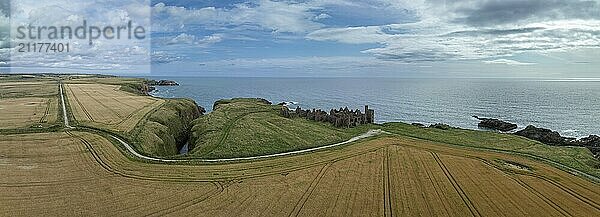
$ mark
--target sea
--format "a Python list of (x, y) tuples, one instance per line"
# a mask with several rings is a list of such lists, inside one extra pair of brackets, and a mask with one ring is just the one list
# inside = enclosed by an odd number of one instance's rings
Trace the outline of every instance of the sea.
[(181, 86), (158, 87), (151, 95), (168, 98), (192, 98), (209, 112), (215, 100), (238, 97), (257, 97), (266, 99), (276, 104), (284, 101), (292, 108), (299, 106), (304, 109), (320, 108), (328, 111), (333, 108), (345, 107), (363, 110), (365, 105), (375, 110), (376, 123), (393, 122), (420, 123), (426, 124), (443, 123), (462, 128), (476, 129), (479, 121), (471, 116), (495, 118), (518, 124), (520, 130), (530, 125), (552, 129), (566, 136), (579, 138), (592, 134), (600, 134), (600, 79), (536, 79), (494, 78), (445, 79), (437, 78), (232, 78), (184, 77), (147, 77), (151, 79), (165, 79), (177, 81)]

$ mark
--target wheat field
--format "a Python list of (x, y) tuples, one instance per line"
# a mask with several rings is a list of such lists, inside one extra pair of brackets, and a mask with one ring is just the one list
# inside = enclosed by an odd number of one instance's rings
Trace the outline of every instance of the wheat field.
[(81, 132), (9, 135), (0, 142), (0, 170), (3, 175), (0, 179), (0, 216), (78, 215), (145, 216), (375, 216), (600, 216), (600, 189), (596, 184), (542, 163), (518, 156), (453, 147), (444, 144), (400, 136), (390, 136), (357, 143), (339, 148), (307, 154), (258, 161), (223, 164), (170, 165), (139, 162), (126, 157), (116, 146), (102, 136)]
[(150, 97), (137, 95), (119, 90), (120, 86), (116, 85), (94, 84), (67, 84), (65, 90), (69, 105), (76, 121), (80, 123), (113, 130), (126, 132), (131, 131), (146, 114), (162, 104), (163, 100)]

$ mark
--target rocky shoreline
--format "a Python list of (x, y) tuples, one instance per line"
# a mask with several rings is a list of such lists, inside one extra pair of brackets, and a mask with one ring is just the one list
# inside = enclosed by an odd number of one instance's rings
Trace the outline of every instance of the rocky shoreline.
[(156, 91), (156, 86), (179, 86), (179, 83), (175, 82), (177, 81), (167, 80), (146, 80), (143, 85), (145, 87), (142, 87), (140, 91), (145, 93), (146, 95), (150, 95), (151, 92)]
[[(594, 157), (600, 160), (600, 136), (596, 135), (590, 135), (581, 139), (561, 136), (559, 132), (544, 128), (540, 128), (532, 125), (529, 125), (524, 129), (511, 133), (511, 134), (524, 137), (533, 140), (552, 146), (567, 146), (584, 147), (591, 151)], [(472, 116), (480, 121), (478, 128), (507, 133), (518, 128), (516, 124), (492, 118), (481, 118), (476, 116)], [(457, 129), (461, 128), (453, 127), (447, 124), (439, 123), (428, 125), (420, 123), (412, 123), (411, 125), (424, 128), (432, 128), (444, 130)]]
[[(587, 137), (578, 139), (574, 138), (561, 136), (559, 132), (544, 128), (540, 128), (533, 125), (526, 126), (526, 128), (513, 133), (513, 134), (541, 142), (547, 145), (556, 146), (569, 146), (586, 147), (591, 151), (595, 158), (600, 158), (600, 136), (596, 135), (590, 135)], [(478, 127), (507, 132), (517, 129), (517, 125), (515, 124), (497, 119), (485, 118), (480, 118), (476, 116), (472, 116), (482, 121), (478, 125)]]
[(150, 86), (179, 86), (179, 83), (175, 82), (177, 81), (167, 80), (148, 80), (146, 83)]

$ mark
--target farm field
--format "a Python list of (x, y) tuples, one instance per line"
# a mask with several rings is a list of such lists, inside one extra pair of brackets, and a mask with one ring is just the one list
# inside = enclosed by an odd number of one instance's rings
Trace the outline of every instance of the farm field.
[[(598, 185), (542, 163), (517, 156), (455, 147), (440, 143), (400, 136), (385, 136), (333, 149), (307, 154), (258, 161), (221, 164), (168, 165), (132, 161), (102, 136), (84, 132), (72, 132), (5, 136), (0, 142), (0, 171), (4, 174), (0, 180), (0, 216), (58, 215), (87, 215), (216, 216), (425, 216), (527, 216), (535, 215), (550, 216), (596, 216), (600, 214), (600, 189)], [(13, 144), (19, 144), (22, 149), (14, 149)]]
[(65, 89), (66, 95), (75, 120), (80, 123), (102, 128), (118, 131), (125, 132), (131, 131), (142, 118), (149, 112), (163, 103), (163, 100), (150, 97), (137, 95), (119, 90), (120, 86), (115, 85), (93, 84), (66, 84)]
[(56, 81), (50, 81), (47, 79), (35, 79), (35, 78), (24, 80), (18, 77), (11, 77), (0, 79), (0, 129), (13, 129), (31, 127), (47, 127), (55, 123), (58, 115), (58, 89)]
[(20, 128), (30, 126), (47, 125), (47, 124), (56, 122), (58, 111), (58, 105), (56, 97), (47, 98), (27, 97), (25, 98), (18, 98), (0, 99), (0, 124), (1, 122), (0, 129), (5, 129)]
[(0, 79), (0, 99), (11, 98), (34, 97), (56, 97), (58, 93), (58, 87), (56, 82), (44, 81), (28, 81), (8, 80), (4, 80)]
[[(186, 183), (154, 181), (141, 178), (124, 178), (106, 171), (101, 165), (97, 163), (81, 141), (64, 133), (41, 134), (28, 135), (26, 140), (24, 136), (10, 136), (3, 138), (0, 144), (0, 170), (2, 174), (0, 181), (0, 216), (70, 216), (77, 215), (82, 216), (105, 215), (133, 216), (158, 215), (170, 212), (170, 208), (183, 206), (191, 201), (197, 201), (219, 190), (219, 186), (208, 182), (200, 183)], [(22, 149), (15, 149), (12, 145), (19, 144)]]

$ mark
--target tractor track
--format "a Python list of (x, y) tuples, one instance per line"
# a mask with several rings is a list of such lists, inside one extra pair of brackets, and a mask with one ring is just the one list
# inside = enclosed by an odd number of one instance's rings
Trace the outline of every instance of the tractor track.
[(436, 153), (431, 152), (432, 155), (435, 160), (444, 173), (445, 175), (452, 185), (457, 193), (459, 194), (462, 200), (469, 210), (472, 215), (475, 216), (482, 216), (479, 212), (475, 207), (473, 203), (468, 197), (464, 191), (442, 161)]
[(320, 172), (317, 175), (313, 180), (309, 186), (298, 201), (297, 202), (292, 211), (288, 216), (290, 217), (292, 216), (297, 217), (305, 206), (305, 204), (311, 196), (314, 191), (317, 187), (319, 183), (326, 173), (328, 169), (333, 163), (334, 162), (329, 162), (321, 168)]

